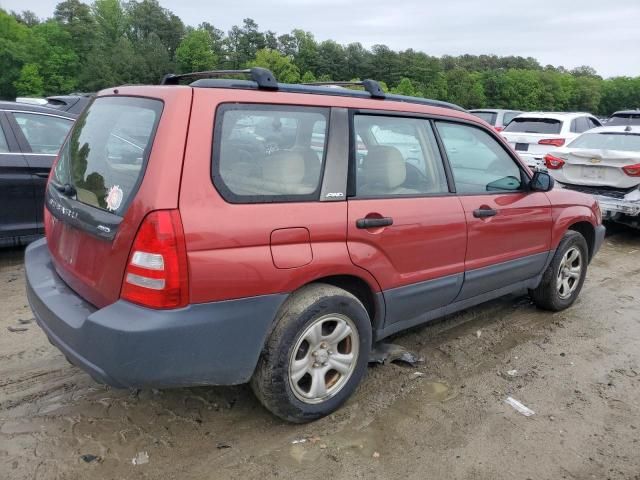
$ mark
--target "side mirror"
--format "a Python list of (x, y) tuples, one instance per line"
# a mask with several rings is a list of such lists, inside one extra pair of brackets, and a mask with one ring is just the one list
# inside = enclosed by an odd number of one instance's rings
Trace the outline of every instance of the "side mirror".
[(555, 182), (554, 178), (547, 172), (541, 171), (535, 171), (529, 185), (531, 191), (547, 192), (553, 189)]

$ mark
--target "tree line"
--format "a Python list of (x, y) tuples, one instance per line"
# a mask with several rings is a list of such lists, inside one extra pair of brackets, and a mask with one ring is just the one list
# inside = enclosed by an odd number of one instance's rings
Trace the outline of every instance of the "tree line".
[(260, 65), (272, 70), (280, 82), (332, 81), (372, 78), (382, 82), (384, 88), (394, 93), (445, 100), (469, 108), (491, 107), (524, 110), (585, 111), (606, 115), (618, 109), (640, 107), (640, 77), (619, 77), (602, 79), (592, 67), (584, 66), (569, 70), (561, 66), (542, 65), (532, 57), (484, 55), (435, 56), (413, 49), (395, 51), (381, 44), (366, 48), (359, 43), (343, 45), (331, 40), (317, 41), (312, 33), (298, 29), (284, 34), (261, 30), (256, 22), (249, 18), (225, 32), (206, 21), (195, 27), (185, 25), (180, 18), (154, 0), (96, 0), (90, 4), (75, 0), (66, 0), (56, 5), (52, 18), (40, 19), (32, 11), (8, 12), (0, 9), (0, 97), (10, 99), (20, 96), (37, 96), (95, 91), (110, 86), (125, 84), (155, 84), (168, 72), (179, 73), (212, 69), (236, 69)]

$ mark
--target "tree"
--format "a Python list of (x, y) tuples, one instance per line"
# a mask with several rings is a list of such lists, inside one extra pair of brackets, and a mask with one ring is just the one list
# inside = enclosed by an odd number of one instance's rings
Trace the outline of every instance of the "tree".
[(27, 50), (25, 44), (31, 35), (31, 30), (26, 26), (20, 23), (12, 16), (0, 9), (0, 65), (3, 65), (0, 69), (0, 97), (13, 99), (16, 95), (15, 83), (21, 75), (22, 66), (27, 62)]
[(209, 70), (215, 67), (217, 60), (212, 48), (213, 41), (208, 31), (204, 29), (197, 29), (189, 32), (182, 41), (176, 51), (176, 59), (178, 70), (183, 73), (196, 71)]
[(140, 42), (147, 38), (152, 33), (156, 35), (167, 50), (170, 56), (173, 56), (184, 34), (185, 27), (180, 18), (167, 9), (162, 8), (159, 4), (157, 0), (143, 0), (139, 2), (133, 0), (126, 4), (126, 10), (128, 17), (129, 25), (128, 34), (133, 44)]
[(40, 20), (34, 12), (29, 10), (25, 10), (19, 13), (12, 11), (11, 14), (18, 22), (23, 24), (28, 27), (32, 27), (40, 23)]
[(248, 63), (247, 67), (253, 67), (255, 66), (269, 69), (275, 76), (278, 82), (289, 83), (298, 83), (300, 80), (300, 74), (298, 68), (295, 66), (290, 58), (283, 55), (275, 50), (267, 49), (263, 49), (258, 51), (254, 60)]
[(404, 76), (397, 86), (391, 89), (392, 93), (409, 96), (418, 96), (421, 94), (415, 87), (410, 79)]
[(14, 83), (16, 90), (17, 96), (40, 96), (44, 95), (44, 83), (42, 78), (39, 73), (37, 64), (27, 64), (22, 67), (19, 78)]

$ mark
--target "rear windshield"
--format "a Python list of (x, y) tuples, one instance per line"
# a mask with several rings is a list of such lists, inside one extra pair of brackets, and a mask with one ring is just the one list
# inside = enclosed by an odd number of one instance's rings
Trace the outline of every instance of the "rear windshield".
[(538, 134), (559, 134), (562, 126), (562, 122), (556, 119), (542, 118), (533, 118), (522, 117), (513, 119), (503, 131), (508, 132), (535, 133)]
[(618, 114), (611, 117), (606, 123), (607, 126), (635, 125), (640, 125), (640, 112), (636, 114), (635, 113), (631, 114)]
[(640, 152), (640, 134), (635, 134), (619, 132), (609, 132), (605, 133), (586, 133), (578, 137), (567, 146), (572, 148), (591, 149), (602, 149), (624, 151), (631, 151)]
[(123, 215), (141, 180), (163, 106), (162, 101), (133, 97), (102, 97), (96, 99), (77, 121), (73, 130), (62, 150), (52, 180), (60, 185), (68, 184), (75, 188), (76, 200), (89, 205), (119, 215)]
[(491, 112), (473, 111), (469, 113), (471, 113), (475, 116), (480, 118), (484, 120), (488, 123), (495, 126), (497, 113)]

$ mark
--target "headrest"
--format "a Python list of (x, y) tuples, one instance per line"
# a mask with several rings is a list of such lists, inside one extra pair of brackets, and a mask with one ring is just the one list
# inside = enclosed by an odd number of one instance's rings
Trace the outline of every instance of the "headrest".
[(405, 161), (401, 153), (397, 148), (390, 146), (374, 146), (369, 148), (366, 156), (363, 161), (364, 182), (368, 187), (375, 186), (383, 189), (390, 190), (397, 188), (405, 182), (406, 178), (406, 166)]
[(305, 161), (302, 153), (283, 150), (279, 150), (270, 155), (266, 156), (263, 165), (263, 176), (264, 180), (276, 182), (280, 182), (284, 184), (297, 184), (302, 183), (305, 173)]

